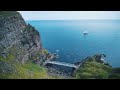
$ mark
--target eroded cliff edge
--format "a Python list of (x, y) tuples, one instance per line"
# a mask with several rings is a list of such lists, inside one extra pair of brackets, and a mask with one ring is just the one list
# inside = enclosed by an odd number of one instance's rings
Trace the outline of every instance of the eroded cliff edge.
[(42, 45), (39, 32), (33, 27), (29, 24), (26, 23), (19, 12), (13, 11), (0, 11), (0, 55), (5, 58), (10, 54), (14, 55), (15, 59), (15, 61), (23, 63), (27, 62), (29, 60), (33, 60), (37, 62), (40, 62), (41, 58), (41, 54), (40, 54), (42, 49)]

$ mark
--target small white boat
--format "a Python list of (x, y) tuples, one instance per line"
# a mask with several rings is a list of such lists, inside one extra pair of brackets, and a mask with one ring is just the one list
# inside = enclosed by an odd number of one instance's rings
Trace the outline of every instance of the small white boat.
[(88, 35), (88, 31), (84, 31), (83, 33), (84, 35)]

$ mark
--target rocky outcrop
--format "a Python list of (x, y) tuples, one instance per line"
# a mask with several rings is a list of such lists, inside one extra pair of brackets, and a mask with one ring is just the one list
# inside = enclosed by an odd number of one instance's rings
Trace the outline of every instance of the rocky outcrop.
[(87, 57), (87, 58), (79, 62), (76, 62), (75, 65), (79, 65), (82, 61), (86, 62), (87, 61), (93, 61), (94, 60), (100, 63), (110, 66), (110, 64), (105, 61), (105, 59), (106, 55), (104, 54), (95, 54), (97, 55)]
[[(110, 74), (111, 74), (112, 68), (109, 63), (108, 63), (103, 59), (107, 56), (103, 54), (96, 54), (96, 55), (88, 57), (87, 58), (82, 61), (84, 61), (80, 67), (73, 73), (73, 77), (74, 76), (78, 79), (108, 79)], [(79, 64), (78, 62), (77, 64)]]
[(42, 45), (39, 32), (32, 26), (31, 25), (26, 23), (19, 12), (13, 11), (0, 11), (0, 56), (1, 56), (5, 58), (10, 54), (14, 55), (15, 57), (15, 61), (23, 63), (27, 62), (28, 60), (32, 60), (38, 63), (40, 63), (41, 57), (41, 53)]

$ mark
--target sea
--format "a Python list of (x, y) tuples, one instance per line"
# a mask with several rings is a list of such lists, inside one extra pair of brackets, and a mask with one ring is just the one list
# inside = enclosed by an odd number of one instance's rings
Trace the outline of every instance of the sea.
[[(80, 61), (84, 59), (89, 56), (92, 56), (96, 54), (104, 54), (106, 55), (106, 59), (104, 59), (114, 67), (120, 67), (120, 20), (33, 20), (29, 21), (25, 21), (35, 27), (40, 33), (43, 46), (52, 53), (58, 53), (59, 57), (55, 60), (57, 61), (69, 63), (75, 63)], [(88, 35), (86, 35), (82, 34), (86, 31), (88, 32)]]

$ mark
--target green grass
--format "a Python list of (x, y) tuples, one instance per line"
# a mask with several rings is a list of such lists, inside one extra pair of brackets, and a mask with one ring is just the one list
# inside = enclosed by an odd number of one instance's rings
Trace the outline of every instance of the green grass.
[[(12, 54), (10, 54), (5, 58), (1, 56), (0, 55), (0, 60), (4, 62), (5, 63), (12, 65), (15, 70), (15, 72), (10, 74), (0, 73), (0, 78), (3, 79), (44, 79), (42, 78), (47, 79), (55, 79), (60, 77), (54, 77), (50, 76), (47, 74), (47, 70), (45, 68), (33, 63), (32, 60), (27, 60), (30, 61), (24, 64), (21, 63), (16, 60), (17, 56), (16, 57), (16, 53), (22, 54), (25, 53), (24, 50), (21, 50), (19, 49), (15, 46), (14, 46), (10, 48), (9, 49)], [(43, 49), (41, 49), (43, 50), (35, 54), (36, 56), (33, 57), (35, 58), (39, 56), (41, 55), (39, 54), (47, 54), (48, 52), (47, 50)], [(0, 67), (1, 69), (2, 67), (2, 66)]]
[(48, 54), (50, 52), (48, 50), (44, 49), (42, 49), (41, 52), (43, 54)]
[(92, 60), (94, 61), (87, 61), (82, 67), (77, 70), (76, 78), (79, 79), (107, 79), (109, 76), (110, 71), (111, 73), (111, 67), (108, 66), (97, 62), (98, 61)]
[(59, 77), (55, 77), (49, 76), (47, 74), (47, 70), (44, 68), (38, 65), (31, 62), (27, 62), (26, 64), (23, 64), (15, 62), (14, 62), (13, 58), (14, 60), (14, 56), (10, 54), (7, 58), (2, 58), (4, 57), (0, 56), (0, 60), (5, 61), (3, 62), (8, 63), (12, 65), (13, 67), (14, 65), (15, 72), (13, 73), (8, 74), (2, 73), (0, 73), (0, 79), (54, 79)]
[(31, 62), (32, 63), (27, 63), (23, 65), (18, 64), (17, 63), (15, 67), (17, 71), (17, 72), (10, 75), (9, 74), (9, 78), (20, 79), (40, 79), (45, 78), (49, 78), (51, 77), (47, 76), (47, 72), (46, 72), (45, 68), (39, 66)]
[(15, 62), (14, 59), (15, 59), (14, 55), (10, 54), (5, 58), (0, 55), (0, 60), (1, 60), (8, 63), (14, 63)]

